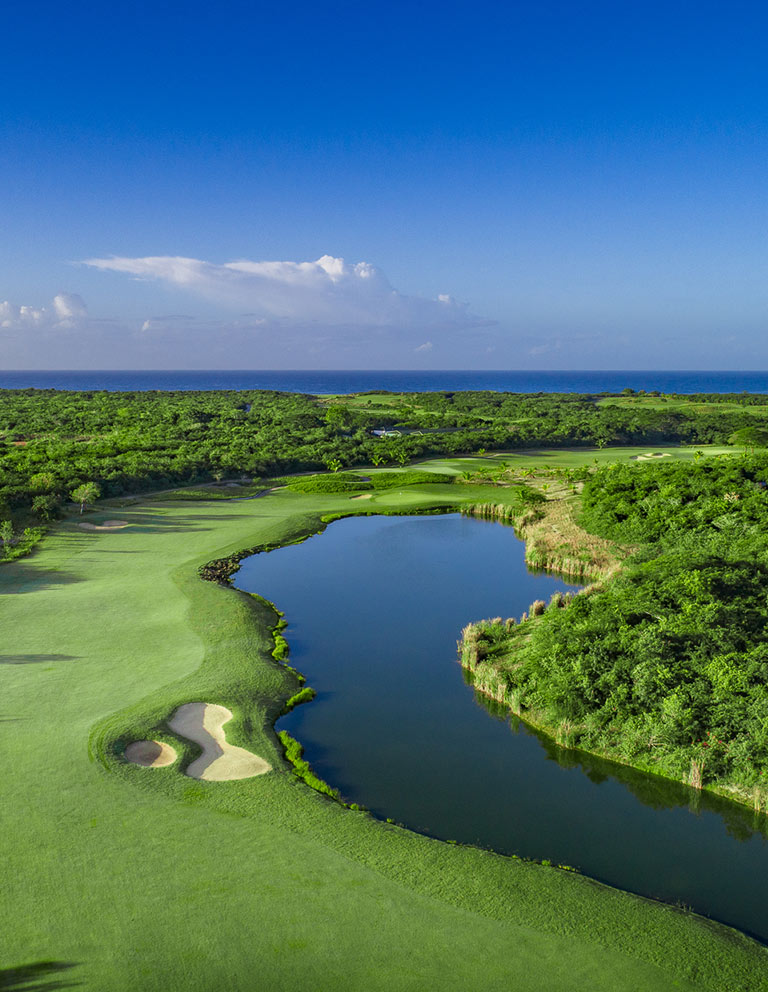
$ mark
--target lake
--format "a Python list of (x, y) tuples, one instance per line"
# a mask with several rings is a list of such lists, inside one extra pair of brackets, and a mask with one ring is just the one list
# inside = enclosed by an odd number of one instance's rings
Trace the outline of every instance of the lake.
[(245, 559), (234, 584), (273, 601), (286, 615), (292, 664), (305, 674), (319, 696), (277, 722), (301, 742), (314, 770), (349, 801), (360, 803), (376, 814), (430, 835), (568, 865), (615, 886), (671, 902), (679, 902), (768, 941), (768, 846), (753, 812), (674, 783), (555, 746), (473, 691), (457, 661), (456, 642), (466, 622), (491, 616), (520, 616), (532, 601), (574, 587), (554, 576), (530, 573), (525, 566), (523, 543), (503, 524), (454, 515), (346, 518), (303, 543)]

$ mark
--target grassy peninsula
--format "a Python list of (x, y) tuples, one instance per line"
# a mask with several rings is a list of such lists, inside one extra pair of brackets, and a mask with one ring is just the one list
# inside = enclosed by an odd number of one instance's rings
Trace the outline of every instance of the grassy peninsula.
[[(524, 622), (494, 620), (468, 626), (463, 636), (462, 659), (479, 686), (566, 746), (585, 749), (700, 788), (704, 787), (764, 810), (768, 802), (768, 553), (764, 536), (768, 517), (768, 456), (746, 454), (733, 458), (707, 457), (702, 451), (690, 464), (667, 460), (611, 464), (586, 472), (577, 498), (577, 524), (583, 535), (584, 569), (604, 578), (573, 599), (535, 604)], [(607, 552), (612, 541), (618, 555), (612, 568), (594, 558), (596, 546)]]

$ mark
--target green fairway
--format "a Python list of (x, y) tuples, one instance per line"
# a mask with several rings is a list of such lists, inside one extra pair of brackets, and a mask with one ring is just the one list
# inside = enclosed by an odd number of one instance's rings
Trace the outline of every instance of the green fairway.
[(685, 460), (707, 457), (729, 456), (743, 454), (743, 449), (730, 446), (703, 445), (697, 446), (649, 446), (559, 448), (555, 449), (522, 449), (491, 453), (481, 456), (446, 458), (435, 458), (415, 463), (412, 467), (422, 471), (433, 471), (447, 474), (460, 475), (466, 471), (475, 471), (499, 468), (499, 463), (504, 462), (512, 468), (576, 468), (612, 462), (630, 462), (653, 455)]
[[(284, 542), (318, 530), (322, 515), (428, 509), (499, 494), (479, 486), (425, 485), (371, 493), (371, 500), (351, 501), (348, 495), (309, 495), (282, 490), (252, 501), (114, 502), (86, 519), (125, 519), (131, 526), (117, 531), (83, 531), (76, 518), (61, 524), (32, 558), (0, 567), (0, 612), (2, 616), (0, 736), (5, 764), (0, 826), (4, 864), (2, 970), (49, 960), (74, 966), (50, 977), (98, 992), (234, 992), (326, 990), (585, 990), (768, 990), (768, 956), (763, 948), (739, 934), (684, 912), (622, 893), (569, 872), (431, 840), (331, 802), (296, 779), (270, 726), (297, 680), (272, 660), (274, 612), (250, 596), (199, 579), (198, 566), (247, 547)], [(179, 771), (198, 751), (163, 725), (178, 705), (194, 701), (217, 703), (233, 711), (226, 739), (265, 758), (275, 770), (258, 778), (227, 782), (194, 781)], [(455, 473), (516, 458), (553, 466), (611, 459), (610, 450), (504, 454), (492, 458), (434, 460), (418, 468)], [(181, 763), (162, 769), (143, 769), (120, 759), (120, 746), (146, 735), (169, 741), (182, 756)], [(652, 449), (611, 449), (614, 460)], [(694, 457), (694, 449), (667, 449), (676, 456)], [(470, 617), (456, 617), (457, 631)]]
[(598, 405), (620, 407), (627, 409), (642, 409), (663, 410), (667, 412), (712, 413), (716, 414), (741, 413), (765, 418), (768, 413), (768, 405), (764, 404), (696, 400), (684, 397), (637, 395), (633, 396), (613, 396), (598, 400)]

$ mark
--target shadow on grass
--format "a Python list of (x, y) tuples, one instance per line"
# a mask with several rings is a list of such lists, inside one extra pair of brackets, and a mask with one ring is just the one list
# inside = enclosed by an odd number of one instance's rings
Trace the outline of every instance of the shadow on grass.
[(43, 961), (7, 969), (0, 970), (0, 990), (23, 992), (48, 992), (52, 990), (78, 987), (81, 983), (70, 981), (63, 981), (55, 977), (75, 967), (75, 963), (54, 961)]
[(41, 591), (45, 589), (63, 585), (68, 585), (83, 581), (82, 577), (66, 572), (56, 570), (31, 571), (22, 576), (25, 580), (24, 585), (14, 586), (9, 583), (0, 585), (0, 595), (15, 595)]
[(108, 549), (94, 548), (90, 549), (90, 553), (113, 555), (124, 555), (128, 554), (132, 555), (139, 554), (146, 554), (147, 552), (143, 550)]
[(199, 521), (210, 522), (208, 521), (233, 520), (242, 519), (242, 514), (232, 513), (197, 513), (193, 514), (187, 513), (182, 520), (176, 519), (166, 525), (161, 521), (152, 521), (145, 524), (137, 522), (138, 527), (144, 526), (150, 528), (155, 528), (164, 532), (178, 530), (188, 530)]
[(183, 517), (174, 515), (171, 519), (160, 516), (132, 514), (129, 528), (121, 528), (97, 530), (83, 530), (81, 534), (71, 535), (75, 539), (84, 539), (92, 542), (96, 538), (108, 533), (133, 535), (177, 533), (203, 529), (199, 524), (211, 522), (216, 523), (221, 521), (242, 519), (242, 514), (232, 513), (186, 513)]
[(77, 660), (79, 656), (63, 654), (55, 654), (32, 653), (28, 654), (16, 654), (0, 655), (0, 665), (4, 664), (11, 665), (28, 664), (48, 662)]
[[(195, 526), (194, 521), (198, 518), (196, 514), (186, 514), (182, 516), (170, 515), (149, 510), (144, 512), (133, 510), (119, 519), (128, 526), (112, 527), (104, 527), (105, 519), (110, 519), (121, 512), (117, 509), (110, 514), (102, 512), (94, 516), (89, 516), (82, 520), (75, 518), (65, 521), (70, 526), (61, 530), (58, 535), (61, 539), (72, 542), (91, 542), (95, 536), (99, 536), (106, 533), (125, 534), (149, 533), (155, 531), (189, 530)], [(216, 519), (217, 514), (211, 513), (203, 515), (202, 519)], [(90, 524), (99, 529), (81, 528), (79, 524)], [(179, 510), (178, 502), (173, 509)]]

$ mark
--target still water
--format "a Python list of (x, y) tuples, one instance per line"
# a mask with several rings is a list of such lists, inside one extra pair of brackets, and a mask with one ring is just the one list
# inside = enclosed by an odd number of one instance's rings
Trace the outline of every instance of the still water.
[(621, 888), (688, 906), (768, 940), (768, 845), (752, 812), (655, 777), (555, 747), (473, 692), (457, 662), (456, 642), (466, 621), (491, 616), (519, 616), (532, 601), (572, 587), (553, 576), (532, 574), (525, 567), (523, 546), (508, 526), (454, 515), (347, 518), (303, 543), (244, 560), (234, 583), (274, 602), (286, 615), (292, 664), (304, 673), (319, 695), (277, 723), (301, 741), (313, 769), (349, 801), (427, 834), (568, 865)]

